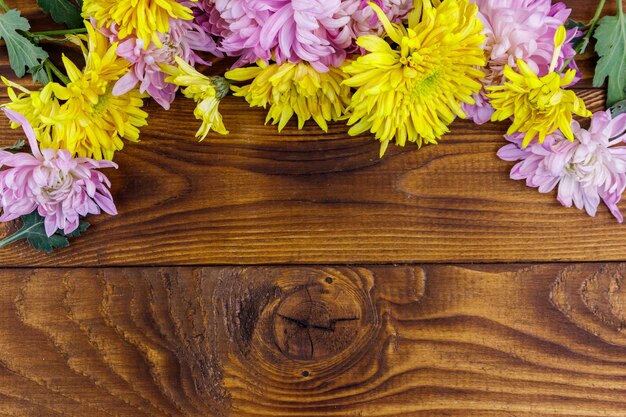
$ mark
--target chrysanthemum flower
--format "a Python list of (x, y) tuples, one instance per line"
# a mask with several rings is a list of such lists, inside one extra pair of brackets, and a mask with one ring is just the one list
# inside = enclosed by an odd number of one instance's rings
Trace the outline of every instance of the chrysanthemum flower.
[(475, 67), (484, 65), (485, 60), (481, 45), (484, 39), (481, 21), (476, 17), (477, 7), (466, 0), (446, 0), (434, 8), (429, 0), (424, 0), (419, 8), (409, 14), (409, 27), (391, 24), (379, 7), (371, 3), (393, 44), (373, 35), (358, 38), (357, 44), (369, 52), (343, 68), (351, 77), (343, 83), (357, 88), (348, 110), (351, 115), (348, 124), (352, 126), (348, 134), (353, 136), (370, 130), (382, 144), (381, 157), (392, 138), (401, 147), (408, 141), (417, 143), (420, 147), (423, 143), (435, 143), (448, 130), (448, 126), (456, 116), (465, 117), (460, 103), (475, 103), (471, 95), (480, 90), (481, 85), (477, 80), (485, 74)]
[[(356, 39), (361, 36), (373, 34), (382, 34), (384, 29), (382, 24), (371, 7), (369, 7), (368, 2), (364, 0), (342, 0), (341, 7), (345, 15), (349, 16), (351, 20), (349, 25), (351, 29), (353, 38)], [(374, 0), (373, 2), (378, 5), (392, 23), (400, 23), (407, 15), (413, 7), (414, 0)]]
[(341, 0), (214, 0), (214, 7), (219, 11), (229, 30), (222, 33), (221, 47), (224, 52), (240, 58), (236, 66), (244, 65), (262, 59), (266, 62), (273, 58), (279, 63), (307, 61), (320, 71), (327, 71), (327, 66), (339, 66), (346, 57), (346, 49), (353, 43), (349, 26), (350, 18), (341, 11)]
[(495, 111), (492, 117), (492, 121), (500, 121), (513, 117), (512, 123), (508, 130), (508, 135), (518, 132), (524, 133), (523, 146), (528, 145), (536, 136), (541, 144), (546, 136), (560, 129), (568, 140), (575, 140), (571, 127), (573, 113), (583, 117), (588, 117), (592, 114), (586, 109), (584, 101), (576, 95), (574, 91), (562, 89), (572, 82), (576, 74), (576, 70), (568, 70), (563, 74), (552, 72), (540, 78), (523, 60), (517, 60), (517, 66), (520, 72), (519, 74), (507, 65), (504, 70), (504, 75), (508, 81), (502, 86), (496, 86), (488, 87), (488, 96)]
[(115, 151), (123, 149), (122, 138), (132, 141), (139, 141), (139, 127), (147, 125), (147, 113), (141, 109), (143, 102), (141, 93), (136, 90), (117, 96), (112, 93), (114, 85), (129, 69), (129, 63), (116, 55), (116, 43), (110, 46), (106, 37), (94, 30), (92, 26), (87, 23), (88, 35), (88, 50), (83, 43), (85, 38), (74, 38), (82, 46), (86, 64), (84, 70), (80, 71), (74, 63), (64, 56), (63, 60), (70, 82), (66, 87), (62, 87), (56, 96), (65, 101), (55, 118), (54, 137), (52, 143), (42, 143), (42, 147), (64, 148), (79, 156), (100, 159), (112, 159)]
[(626, 137), (626, 113), (612, 119), (610, 111), (594, 113), (589, 130), (584, 130), (576, 120), (572, 122), (571, 130), (574, 136), (574, 142), (567, 140), (559, 130), (547, 136), (543, 144), (534, 141), (530, 146), (523, 147), (523, 135), (519, 133), (506, 137), (511, 143), (500, 149), (498, 156), (505, 161), (519, 161), (511, 171), (511, 179), (524, 180), (529, 187), (538, 187), (540, 193), (550, 192), (558, 185), (558, 201), (563, 205), (569, 207), (573, 204), (579, 209), (585, 209), (590, 216), (594, 216), (601, 199), (621, 224), (623, 218), (617, 206), (626, 187), (626, 147), (622, 146)]
[[(7, 90), (10, 101), (2, 106), (21, 114), (25, 117), (37, 133), (37, 137), (46, 143), (52, 143), (52, 130), (55, 123), (53, 119), (55, 115), (59, 114), (61, 108), (61, 104), (54, 93), (63, 94), (61, 85), (54, 83), (48, 83), (39, 91), (32, 91), (27, 89), (22, 86), (2, 77), (3, 83), (7, 86)], [(14, 129), (20, 125), (11, 121), (11, 127)]]
[(119, 29), (118, 38), (123, 39), (130, 35), (134, 35), (143, 41), (146, 48), (152, 42), (160, 48), (162, 42), (158, 34), (167, 34), (170, 29), (170, 18), (188, 20), (193, 20), (193, 14), (191, 9), (180, 2), (175, 0), (84, 0), (82, 12), (86, 19), (92, 18), (96, 20), (99, 27), (109, 28), (114, 23)]
[[(484, 47), (487, 58), (485, 69), (486, 75), (482, 80), (484, 87), (502, 85), (504, 81), (504, 66), (516, 68), (517, 59), (521, 59), (540, 76), (546, 75), (550, 70), (551, 60), (555, 50), (554, 37), (557, 29), (566, 23), (571, 11), (561, 1), (551, 5), (551, 0), (473, 0), (479, 7), (479, 17), (483, 23), (486, 39)], [(493, 110), (486, 96), (484, 89), (475, 96), (476, 104), (472, 105), (464, 104), (463, 109), (478, 125), (489, 121)], [(578, 35), (578, 29), (574, 28), (567, 31), (565, 44), (558, 46), (556, 68), (560, 69), (564, 62), (576, 55), (570, 41)], [(577, 70), (575, 61), (571, 59), (569, 67)]]
[(194, 17), (194, 22), (203, 27), (206, 32), (221, 39), (227, 36), (229, 32), (229, 23), (222, 16), (222, 15), (215, 5), (215, 0), (199, 0), (193, 7)]
[(12, 97), (12, 102), (4, 107), (20, 111), (34, 104), (38, 106), (35, 112), (28, 111), (24, 113), (36, 130), (43, 130), (45, 134), (38, 135), (38, 139), (44, 148), (66, 149), (73, 155), (98, 159), (112, 159), (115, 151), (123, 149), (124, 144), (122, 140), (139, 141), (139, 127), (146, 125), (147, 113), (140, 109), (143, 105), (142, 96), (137, 89), (117, 97), (111, 93), (115, 84), (129, 69), (129, 63), (116, 55), (116, 44), (109, 45), (107, 38), (87, 23), (88, 36), (76, 36), (71, 39), (82, 48), (86, 63), (84, 70), (80, 71), (76, 65), (64, 56), (63, 61), (70, 81), (66, 87), (56, 83), (48, 83), (39, 94), (22, 89), (23, 94)]
[(33, 154), (23, 153), (14, 154), (0, 150), (0, 168), (6, 167), (0, 174), (0, 222), (10, 221), (31, 213), (35, 210), (45, 219), (44, 224), (47, 235), (52, 236), (59, 228), (67, 234), (74, 231), (78, 228), (81, 216), (92, 214), (99, 214), (103, 211), (112, 215), (118, 214), (109, 189), (111, 184), (106, 176), (97, 170), (103, 168), (118, 168), (115, 163), (107, 161), (97, 161), (86, 158), (73, 158), (68, 150), (39, 149), (35, 132), (24, 116), (12, 110), (4, 109), (5, 113), (14, 124), (21, 125), (28, 139)]
[(233, 86), (234, 95), (244, 97), (251, 107), (265, 107), (269, 104), (270, 108), (267, 115), (266, 123), (271, 120), (273, 124), (277, 124), (280, 132), (295, 113), (298, 119), (298, 128), (302, 129), (306, 121), (312, 118), (325, 132), (328, 128), (327, 122), (339, 120), (350, 101), (350, 89), (341, 83), (347, 76), (338, 68), (330, 67), (328, 72), (319, 73), (312, 65), (304, 62), (298, 63), (268, 64), (262, 61), (258, 61), (256, 66), (231, 70), (224, 75), (229, 79), (239, 82), (253, 80), (250, 84), (241, 87)]
[(221, 77), (207, 77), (197, 71), (179, 57), (175, 58), (178, 67), (167, 65), (162, 65), (163, 71), (169, 75), (165, 81), (181, 87), (184, 87), (182, 91), (185, 97), (193, 99), (197, 104), (194, 113), (196, 119), (202, 120), (202, 124), (196, 135), (202, 142), (211, 130), (224, 135), (228, 134), (218, 108), (220, 100), (229, 92), (229, 86), (225, 79)]
[(178, 86), (164, 81), (167, 75), (161, 71), (160, 64), (174, 65), (177, 56), (193, 66), (197, 64), (212, 65), (200, 57), (195, 51), (209, 52), (215, 56), (222, 56), (213, 39), (204, 29), (194, 22), (178, 19), (170, 19), (170, 28), (168, 33), (158, 35), (162, 45), (160, 48), (152, 42), (146, 47), (143, 40), (132, 34), (121, 40), (118, 36), (118, 27), (112, 24), (111, 28), (102, 30), (109, 38), (112, 43), (119, 42), (117, 49), (117, 54), (132, 64), (131, 70), (118, 80), (113, 90), (113, 95), (122, 95), (128, 93), (138, 85), (140, 93), (147, 93), (159, 104), (167, 110), (174, 99)]
[[(267, 62), (273, 60), (280, 64), (287, 62), (298, 63), (303, 61), (309, 63), (320, 72), (327, 72), (329, 67), (340, 67), (348, 54), (356, 50), (354, 42), (357, 37), (366, 34), (381, 34), (382, 24), (365, 0), (200, 0), (198, 9), (204, 12), (196, 12), (196, 20), (210, 33), (221, 38), (220, 49), (229, 55), (240, 57), (234, 67), (239, 67), (262, 59)], [(413, 0), (375, 0), (392, 22), (401, 22), (413, 5)]]

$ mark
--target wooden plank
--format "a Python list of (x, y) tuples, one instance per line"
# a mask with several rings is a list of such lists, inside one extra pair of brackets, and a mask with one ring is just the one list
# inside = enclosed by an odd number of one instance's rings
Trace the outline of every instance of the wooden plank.
[[(440, 146), (391, 148), (382, 160), (377, 157), (378, 144), (367, 137), (347, 138), (345, 126), (334, 124), (326, 135), (311, 127), (299, 132), (292, 124), (279, 136), (273, 126), (263, 126), (264, 110), (245, 108), (237, 98), (227, 98), (221, 106), (232, 135), (225, 137), (212, 136), (199, 145), (193, 137), (198, 124), (192, 117), (192, 103), (178, 99), (169, 113), (150, 104), (150, 126), (144, 130), (143, 142), (130, 145), (116, 157), (120, 171), (109, 170), (120, 215), (91, 218), (95, 226), (71, 248), (51, 255), (38, 254), (22, 243), (0, 250), (2, 266), (65, 266), (314, 263), (539, 261), (546, 260), (620, 260), (626, 252), (626, 228), (620, 227), (603, 207), (596, 218), (559, 206), (553, 194), (544, 195), (508, 178), (511, 164), (498, 160), (496, 150), (504, 144), (505, 124), (489, 124), (478, 127), (466, 121), (456, 122)], [(605, 96), (598, 90), (585, 90), (581, 94), (592, 109), (600, 109)], [(9, 142), (21, 137), (17, 131), (8, 131), (4, 120), (4, 141)]]
[(18, 269), (0, 272), (0, 413), (23, 416), (221, 416), (225, 417), (350, 416), (488, 416), (623, 416), (626, 405), (626, 361), (624, 264), (353, 267), (214, 268)]

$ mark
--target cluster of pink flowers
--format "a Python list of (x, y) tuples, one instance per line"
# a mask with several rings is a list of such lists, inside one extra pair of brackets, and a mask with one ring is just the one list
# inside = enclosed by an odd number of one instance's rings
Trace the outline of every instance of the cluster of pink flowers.
[(115, 163), (108, 161), (98, 161), (87, 158), (73, 158), (69, 151), (48, 149), (40, 150), (32, 127), (22, 115), (9, 109), (2, 109), (8, 118), (14, 122), (21, 125), (28, 139), (32, 154), (26, 153), (13, 154), (9, 152), (0, 150), (0, 168), (8, 167), (0, 172), (0, 222), (10, 221), (31, 213), (36, 210), (45, 220), (44, 224), (47, 235), (51, 236), (58, 230), (63, 230), (67, 235), (78, 228), (81, 216), (105, 212), (112, 215), (118, 214), (109, 189), (110, 183), (107, 177), (97, 170), (103, 168), (118, 168)]
[(558, 201), (563, 205), (569, 207), (573, 205), (580, 209), (585, 209), (589, 215), (594, 216), (601, 199), (621, 224), (623, 218), (617, 206), (626, 187), (626, 147), (616, 145), (623, 145), (626, 138), (626, 114), (620, 115), (613, 119), (609, 110), (593, 114), (589, 130), (583, 129), (578, 122), (574, 121), (572, 127), (576, 141), (570, 142), (558, 131), (551, 135), (541, 144), (534, 142), (525, 148), (522, 147), (523, 133), (505, 137), (512, 143), (500, 149), (498, 156), (505, 161), (520, 161), (511, 169), (511, 178), (517, 180), (525, 179), (528, 186), (538, 188), (539, 192), (548, 193), (558, 186)]
[[(548, 73), (554, 49), (554, 36), (558, 27), (565, 24), (571, 12), (562, 1), (551, 5), (551, 0), (472, 0), (479, 6), (479, 17), (483, 23), (486, 37), (485, 50), (488, 61), (485, 69), (486, 75), (482, 82), (484, 87), (502, 85), (503, 81), (503, 71), (506, 64), (515, 69), (517, 59), (523, 59), (540, 77)], [(490, 120), (493, 110), (483, 88), (482, 92), (474, 95), (476, 105), (464, 105), (464, 110), (475, 123), (482, 124)], [(577, 28), (567, 30), (567, 39), (560, 52), (557, 68), (562, 67), (567, 60), (574, 57), (575, 53), (570, 41), (579, 34)], [(576, 69), (576, 63), (572, 60), (569, 66)]]
[[(165, 109), (169, 109), (180, 87), (167, 81), (167, 66), (180, 64), (181, 60), (192, 67), (211, 64), (210, 57), (237, 56), (234, 68), (260, 61), (280, 64), (305, 62), (321, 73), (340, 66), (349, 56), (363, 52), (356, 45), (357, 38), (366, 35), (382, 35), (384, 29), (370, 2), (379, 6), (391, 22), (400, 23), (408, 17), (415, 0), (181, 0), (176, 0), (193, 11), (193, 20), (169, 18), (169, 33), (159, 33), (149, 45), (133, 34), (122, 37), (115, 23), (99, 29), (117, 46), (117, 54), (131, 64), (131, 70), (116, 82), (112, 94), (123, 95), (136, 88), (149, 95)], [(626, 187), (626, 135), (626, 113), (615, 118), (607, 111), (593, 114), (588, 131), (575, 120), (571, 125), (576, 140), (569, 142), (558, 129), (540, 144), (535, 140), (526, 147), (522, 145), (523, 133), (504, 136), (510, 143), (500, 149), (497, 155), (503, 160), (516, 162), (509, 175), (546, 194), (558, 187), (557, 200), (566, 207), (575, 206), (594, 216), (602, 200), (620, 223), (624, 220), (617, 206)], [(68, 150), (40, 149), (32, 127), (23, 115), (11, 110), (3, 109), (8, 118), (23, 127), (32, 153), (11, 153), (0, 149), (0, 222), (10, 221), (35, 212), (44, 218), (46, 232), (50, 237), (60, 230), (70, 233), (77, 229), (82, 217), (103, 212), (117, 214), (108, 179), (99, 169), (118, 167), (114, 162), (73, 157)], [(564, 45), (555, 45), (556, 30), (566, 23), (571, 11), (562, 1), (552, 4), (551, 0), (472, 0), (478, 7), (486, 38), (484, 48), (487, 59), (482, 91), (474, 95), (475, 105), (462, 105), (469, 118), (479, 124), (489, 121), (494, 111), (486, 94), (486, 87), (502, 85), (504, 66), (516, 67), (520, 58), (539, 76), (546, 75), (555, 68), (560, 69), (567, 61), (570, 67), (576, 69), (571, 41), (581, 35), (576, 28), (568, 30)]]
[[(211, 33), (220, 37), (219, 49), (228, 55), (240, 57), (235, 66), (242, 66), (258, 60), (295, 63), (305, 61), (321, 72), (327, 71), (329, 66), (340, 66), (350, 52), (355, 51), (355, 41), (357, 37), (368, 34), (377, 34), (382, 32), (382, 25), (365, 0), (201, 0), (199, 7), (205, 12), (197, 15), (196, 21), (201, 24)], [(412, 8), (413, 0), (375, 0), (393, 22), (399, 22)]]
[[(119, 40), (118, 29), (114, 22), (110, 27), (100, 29), (104, 34), (108, 36), (111, 42), (118, 42), (117, 54), (133, 64), (131, 70), (116, 83), (113, 93), (117, 95), (122, 95), (132, 90), (138, 85), (140, 92), (149, 94), (159, 105), (168, 110), (175, 97), (179, 87), (164, 80), (168, 76), (162, 70), (160, 65), (175, 65), (175, 57), (179, 57), (191, 65), (211, 65), (211, 63), (199, 56), (197, 52), (207, 52), (216, 57), (224, 56), (218, 49), (212, 34), (201, 25), (193, 21), (169, 18), (169, 33), (157, 34), (162, 46), (157, 46), (152, 41), (149, 45), (145, 45), (143, 40), (132, 34)], [(194, 3), (188, 2), (182, 2), (197, 13), (201, 13), (200, 9), (194, 7)]]
[(161, 69), (160, 64), (174, 65), (177, 56), (191, 65), (201, 64), (206, 65), (212, 65), (197, 54), (198, 51), (208, 52), (217, 57), (222, 56), (213, 38), (201, 26), (196, 23), (184, 20), (170, 18), (170, 29), (168, 33), (158, 35), (163, 46), (159, 47), (151, 43), (146, 46), (142, 40), (133, 35), (128, 36), (121, 40), (117, 36), (118, 31), (115, 25), (104, 31), (109, 37), (111, 42), (119, 42), (117, 50), (118, 55), (133, 64), (132, 69), (116, 83), (113, 93), (117, 95), (122, 95), (132, 90), (139, 84), (140, 92), (148, 94), (165, 109), (169, 108), (175, 97), (178, 87), (173, 84), (165, 82), (167, 75)]

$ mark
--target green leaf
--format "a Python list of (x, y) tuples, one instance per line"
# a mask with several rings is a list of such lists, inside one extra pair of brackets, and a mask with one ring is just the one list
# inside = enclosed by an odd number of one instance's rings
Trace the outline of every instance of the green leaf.
[(23, 77), (27, 69), (30, 69), (39, 65), (48, 58), (48, 54), (40, 47), (35, 45), (17, 31), (27, 31), (31, 28), (28, 20), (22, 17), (19, 11), (12, 9), (5, 13), (0, 15), (0, 38), (5, 41), (7, 48), (11, 67), (18, 77)]
[(82, 16), (81, 15), (81, 10), (78, 5), (74, 2), (66, 0), (37, 0), (37, 3), (44, 12), (49, 13), (54, 21), (60, 24), (64, 24), (71, 29), (82, 27), (84, 25)]
[(66, 234), (61, 230), (57, 230), (52, 236), (48, 237), (45, 231), (44, 218), (38, 214), (36, 210), (35, 211), (22, 217), (23, 226), (19, 231), (0, 242), (0, 247), (2, 247), (19, 240), (26, 239), (29, 244), (34, 248), (50, 254), (55, 249), (69, 247), (69, 237), (78, 237), (82, 233), (86, 231), (90, 226), (88, 222), (81, 220), (78, 228), (72, 233)]
[(593, 36), (597, 40), (595, 48), (600, 58), (597, 63), (593, 82), (593, 87), (600, 87), (608, 76), (607, 106), (611, 106), (619, 101), (626, 99), (626, 14), (621, 14), (617, 16), (606, 16), (601, 19)]
[(22, 149), (25, 145), (25, 140), (21, 139), (17, 141), (12, 145), (4, 147), (0, 147), (0, 150), (9, 151), (18, 151)]
[(46, 71), (44, 64), (43, 63), (36, 66), (30, 68), (28, 72), (32, 75), (33, 79), (33, 82), (37, 83), (37, 82), (41, 83), (46, 84), (51, 81)]
[(626, 113), (626, 100), (622, 100), (611, 107), (611, 112), (612, 118), (614, 118), (621, 114)]

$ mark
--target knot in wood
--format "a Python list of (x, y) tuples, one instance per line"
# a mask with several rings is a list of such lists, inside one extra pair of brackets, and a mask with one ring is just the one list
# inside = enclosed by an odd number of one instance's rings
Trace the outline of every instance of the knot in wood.
[(623, 280), (626, 275), (626, 264), (609, 264), (603, 265), (590, 264), (586, 265), (574, 265), (565, 269), (560, 275), (552, 287), (551, 296), (552, 303), (577, 326), (614, 345), (621, 346), (626, 346), (626, 335), (624, 331), (626, 327), (626, 287)]
[(344, 297), (338, 298), (322, 284), (308, 284), (289, 294), (282, 300), (274, 316), (274, 333), (276, 344), (282, 353), (289, 358), (299, 360), (319, 360), (338, 355), (345, 350), (355, 341), (360, 328), (360, 309), (357, 300), (348, 293), (343, 293)]

